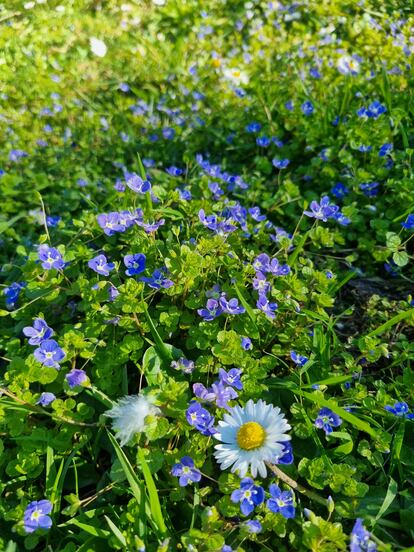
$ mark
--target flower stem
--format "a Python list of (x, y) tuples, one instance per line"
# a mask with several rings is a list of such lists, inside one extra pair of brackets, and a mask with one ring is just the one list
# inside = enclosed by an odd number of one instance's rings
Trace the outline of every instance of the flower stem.
[(273, 473), (280, 479), (296, 491), (299, 492), (314, 501), (325, 506), (329, 505), (328, 504), (327, 500), (316, 493), (307, 489), (301, 485), (291, 478), (281, 470), (277, 466), (270, 463), (266, 462), (266, 464)]

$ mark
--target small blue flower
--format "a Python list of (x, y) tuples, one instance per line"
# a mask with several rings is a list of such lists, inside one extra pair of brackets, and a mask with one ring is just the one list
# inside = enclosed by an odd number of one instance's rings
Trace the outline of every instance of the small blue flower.
[(18, 299), (23, 288), (27, 285), (26, 282), (14, 282), (8, 286), (3, 289), (3, 293), (5, 296), (6, 307), (12, 308), (18, 300)]
[(43, 392), (36, 403), (44, 407), (45, 407), (52, 403), (56, 398), (56, 397), (53, 393), (47, 392)]
[(171, 166), (166, 169), (166, 172), (171, 176), (177, 177), (182, 175), (184, 172), (184, 170), (176, 167), (177, 166)]
[(216, 429), (214, 427), (214, 417), (196, 401), (192, 401), (189, 406), (186, 412), (186, 418), (189, 424), (194, 427), (202, 434), (208, 436), (212, 435), (216, 433)]
[(146, 263), (146, 259), (145, 255), (141, 253), (125, 255), (123, 260), (125, 265), (128, 269), (124, 272), (129, 276), (133, 276), (142, 273), (145, 269)]
[(162, 288), (166, 289), (171, 287), (174, 285), (173, 281), (165, 277), (164, 271), (156, 269), (153, 273), (151, 277), (141, 277), (140, 280), (145, 283), (150, 287), (154, 289), (158, 289)]
[(377, 548), (376, 544), (370, 539), (371, 535), (364, 527), (361, 518), (357, 518), (351, 533), (350, 552), (376, 552)]
[(380, 147), (378, 155), (380, 156), (378, 157), (384, 157), (388, 155), (392, 152), (393, 148), (393, 144), (391, 143), (385, 143)]
[(334, 427), (339, 427), (342, 423), (342, 419), (328, 408), (324, 407), (319, 412), (314, 424), (316, 428), (324, 430), (327, 435), (331, 433)]
[(320, 204), (316, 201), (312, 201), (310, 205), (310, 211), (305, 210), (304, 213), (308, 217), (317, 219), (326, 222), (328, 218), (332, 217), (334, 213), (338, 211), (338, 207), (332, 204), (330, 204), (330, 200), (329, 196), (323, 196), (320, 201)]
[(379, 191), (379, 186), (381, 185), (377, 182), (372, 182), (370, 183), (364, 183), (359, 186), (360, 190), (368, 197), (373, 197), (377, 195)]
[(219, 303), (223, 313), (234, 315), (242, 314), (245, 312), (245, 308), (241, 305), (240, 306), (237, 298), (233, 298), (229, 300), (228, 301), (226, 297), (227, 296), (223, 295), (220, 298)]
[(251, 339), (247, 337), (242, 337), (241, 340), (241, 345), (244, 350), (250, 350), (254, 347), (253, 346)]
[(88, 380), (88, 378), (84, 370), (80, 369), (75, 369), (74, 367), (65, 377), (66, 381), (71, 389), (81, 385)]
[(304, 114), (304, 115), (308, 116), (312, 114), (314, 111), (314, 107), (311, 101), (307, 100), (309, 101), (305, 101), (301, 106), (301, 109)]
[(270, 511), (280, 514), (287, 519), (291, 519), (295, 517), (295, 508), (293, 504), (293, 495), (292, 491), (282, 491), (278, 485), (274, 484), (270, 484), (269, 491), (272, 498), (268, 499), (266, 505)]
[(293, 362), (299, 366), (304, 366), (308, 361), (309, 360), (308, 357), (304, 356), (301, 355), (292, 350), (291, 352), (290, 350), (290, 356)]
[(61, 221), (61, 217), (56, 215), (54, 216), (47, 216), (46, 218), (46, 222), (49, 227), (56, 227), (59, 223)]
[(99, 225), (102, 229), (106, 235), (111, 236), (118, 232), (122, 232), (126, 229), (120, 222), (120, 218), (118, 212), (113, 212), (106, 214), (105, 213), (97, 215), (97, 221)]
[(262, 127), (262, 126), (260, 123), (256, 122), (250, 122), (246, 127), (246, 131), (250, 133), (255, 133), (260, 131)]
[(256, 144), (261, 147), (268, 147), (270, 144), (270, 139), (266, 136), (261, 136), (257, 138), (256, 139)]
[(283, 169), (287, 168), (290, 163), (290, 160), (286, 158), (284, 159), (282, 159), (274, 158), (272, 161), (273, 166), (278, 169)]
[(251, 514), (255, 508), (257, 506), (264, 502), (265, 495), (264, 494), (264, 489), (260, 486), (255, 485), (253, 480), (247, 476), (246, 478), (242, 479), (240, 484), (240, 488), (233, 491), (231, 495), (231, 501), (235, 503), (240, 503), (240, 509), (243, 515), (247, 516)]
[(270, 270), (270, 260), (269, 256), (265, 253), (262, 253), (256, 257), (252, 264), (253, 268), (257, 271), (265, 272), (269, 272)]
[(97, 273), (104, 276), (108, 276), (110, 271), (112, 271), (115, 267), (114, 263), (108, 263), (106, 256), (101, 254), (88, 261), (88, 266)]
[(181, 371), (185, 374), (191, 374), (193, 371), (195, 367), (194, 361), (181, 357), (176, 361), (172, 361), (171, 363), (171, 367), (177, 370)]
[(257, 308), (263, 311), (269, 318), (274, 319), (275, 317), (275, 312), (278, 308), (278, 306), (276, 302), (270, 303), (265, 294), (262, 294), (258, 296), (260, 297), (256, 303)]
[(218, 301), (214, 299), (208, 299), (207, 303), (205, 308), (199, 309), (197, 311), (200, 316), (204, 318), (204, 321), (211, 321), (222, 314), (223, 311)]
[(396, 416), (402, 417), (406, 417), (408, 419), (414, 419), (414, 413), (410, 413), (409, 410), (408, 404), (405, 402), (396, 402), (393, 407), (386, 405), (384, 409)]
[(34, 350), (34, 355), (36, 359), (45, 366), (52, 367), (56, 369), (60, 369), (60, 364), (58, 363), (66, 357), (65, 352), (61, 349), (56, 341), (52, 339), (42, 341), (42, 342), (38, 348)]
[(199, 482), (201, 479), (201, 474), (199, 470), (194, 466), (194, 462), (190, 456), (184, 456), (180, 461), (180, 462), (174, 465), (171, 470), (171, 474), (174, 476), (179, 477), (179, 486), (184, 487), (190, 483)]
[(261, 532), (262, 530), (262, 524), (257, 520), (249, 520), (245, 522), (245, 525), (249, 533), (253, 534), (257, 534)]
[(52, 525), (52, 521), (49, 515), (51, 512), (53, 507), (51, 501), (44, 499), (46, 500), (35, 501), (31, 502), (26, 508), (24, 514), (24, 518), (23, 522), (26, 533), (32, 533), (38, 529), (49, 529)]
[(151, 185), (149, 181), (143, 179), (139, 176), (134, 173), (126, 175), (126, 185), (132, 190), (138, 193), (143, 194), (151, 190)]
[(414, 230), (414, 214), (409, 214), (405, 222), (401, 223), (401, 226), (407, 230)]
[(343, 199), (348, 193), (349, 195), (349, 190), (343, 183), (339, 182), (337, 182), (331, 190), (332, 195), (339, 199)]
[(242, 370), (236, 368), (230, 369), (227, 373), (223, 368), (219, 368), (219, 375), (220, 381), (224, 384), (234, 387), (239, 390), (243, 390), (243, 385), (240, 379), (241, 373), (242, 375)]
[(28, 343), (31, 345), (39, 345), (43, 341), (49, 339), (53, 336), (54, 332), (52, 328), (49, 327), (44, 319), (40, 318), (36, 318), (33, 323), (33, 326), (28, 326), (23, 328), (23, 333), (26, 337), (30, 337)]
[(63, 261), (61, 253), (55, 248), (47, 246), (46, 244), (43, 244), (38, 247), (38, 253), (39, 259), (41, 263), (42, 268), (49, 270), (53, 268), (59, 270), (63, 269), (65, 266), (65, 262)]
[(293, 448), (291, 443), (292, 442), (289, 441), (281, 443), (283, 447), (283, 451), (280, 454), (280, 455), (273, 459), (273, 463), (275, 464), (279, 464), (288, 465), (292, 464), (294, 460), (293, 452)]

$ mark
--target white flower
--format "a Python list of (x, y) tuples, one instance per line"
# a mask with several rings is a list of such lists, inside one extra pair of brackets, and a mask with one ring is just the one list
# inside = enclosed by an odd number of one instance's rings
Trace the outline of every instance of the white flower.
[(241, 84), (245, 85), (248, 84), (249, 80), (248, 75), (237, 68), (225, 68), (223, 71), (224, 78), (236, 85), (241, 85)]
[(107, 51), (107, 47), (105, 43), (101, 40), (94, 37), (93, 37), (91, 38), (90, 39), (90, 47), (92, 52), (96, 55), (100, 57), (104, 57), (106, 55)]
[(267, 474), (265, 462), (272, 462), (282, 453), (283, 447), (282, 443), (292, 438), (285, 433), (291, 428), (278, 407), (274, 407), (261, 400), (255, 403), (250, 399), (244, 407), (236, 406), (231, 409), (229, 414), (224, 414), (224, 420), (219, 422), (219, 426), (214, 437), (223, 443), (215, 446), (216, 451), (214, 455), (222, 470), (228, 469), (232, 465), (232, 472), (238, 471), (240, 477), (244, 477), (249, 469), (253, 477), (257, 477), (257, 471), (264, 478)]
[(125, 396), (118, 401), (115, 406), (103, 415), (113, 418), (112, 426), (116, 433), (116, 438), (120, 440), (121, 446), (125, 446), (136, 433), (140, 433), (145, 429), (146, 425), (145, 421), (148, 415), (157, 415), (160, 411), (158, 407), (154, 406), (152, 397), (145, 396), (141, 394), (137, 395)]
[(360, 68), (360, 64), (359, 64), (358, 60), (353, 57), (345, 55), (338, 59), (337, 66), (338, 70), (343, 74), (348, 75), (348, 74), (355, 75), (359, 72)]

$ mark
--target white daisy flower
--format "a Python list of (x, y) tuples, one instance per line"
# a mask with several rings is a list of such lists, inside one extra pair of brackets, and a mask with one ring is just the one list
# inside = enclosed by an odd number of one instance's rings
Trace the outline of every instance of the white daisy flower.
[(248, 84), (249, 80), (248, 75), (244, 72), (237, 68), (226, 68), (223, 70), (223, 74), (226, 79), (236, 85), (244, 85)]
[(116, 438), (120, 440), (121, 446), (125, 446), (136, 433), (141, 433), (146, 427), (146, 418), (150, 415), (156, 415), (160, 413), (160, 409), (153, 404), (153, 397), (141, 395), (126, 396), (122, 398), (109, 410), (103, 415), (113, 418), (112, 426), (116, 433)]
[(291, 428), (278, 407), (268, 404), (261, 400), (255, 403), (250, 399), (244, 407), (236, 406), (231, 409), (229, 414), (225, 414), (223, 421), (219, 421), (219, 426), (214, 437), (223, 443), (215, 446), (216, 451), (214, 455), (222, 470), (228, 469), (232, 465), (232, 472), (238, 471), (240, 478), (244, 477), (249, 469), (252, 476), (256, 478), (258, 471), (261, 477), (266, 477), (267, 472), (265, 462), (271, 462), (282, 453), (284, 447), (282, 443), (292, 438), (285, 433)]
[(348, 55), (344, 55), (338, 59), (337, 66), (338, 70), (343, 74), (347, 75), (352, 74), (350, 75), (355, 75), (359, 72), (360, 68), (360, 64), (357, 59), (353, 57)]
[(93, 37), (91, 38), (90, 39), (90, 48), (92, 52), (96, 55), (100, 57), (104, 57), (106, 55), (107, 51), (107, 47), (105, 43), (101, 40), (97, 38)]

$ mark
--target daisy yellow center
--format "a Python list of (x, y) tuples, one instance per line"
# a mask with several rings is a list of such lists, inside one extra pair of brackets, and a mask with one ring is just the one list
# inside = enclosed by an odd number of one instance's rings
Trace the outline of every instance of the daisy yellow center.
[(255, 422), (247, 422), (240, 427), (237, 434), (237, 442), (241, 449), (246, 450), (251, 450), (256, 449), (262, 446), (265, 440), (266, 436), (265, 430), (259, 423)]

